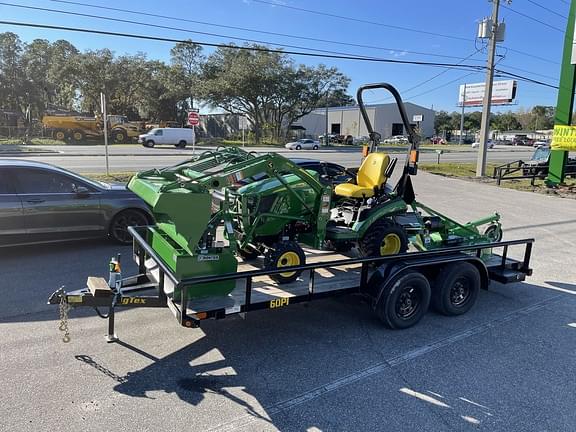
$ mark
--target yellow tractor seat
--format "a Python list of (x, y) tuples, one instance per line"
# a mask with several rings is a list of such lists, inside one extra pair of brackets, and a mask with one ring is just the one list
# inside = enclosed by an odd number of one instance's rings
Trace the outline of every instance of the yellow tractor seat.
[(345, 183), (337, 185), (334, 191), (336, 195), (354, 198), (368, 198), (374, 196), (375, 191), (382, 189), (387, 179), (385, 175), (386, 170), (390, 162), (390, 157), (384, 153), (370, 153), (364, 160), (358, 171), (356, 178), (356, 184), (349, 183)]

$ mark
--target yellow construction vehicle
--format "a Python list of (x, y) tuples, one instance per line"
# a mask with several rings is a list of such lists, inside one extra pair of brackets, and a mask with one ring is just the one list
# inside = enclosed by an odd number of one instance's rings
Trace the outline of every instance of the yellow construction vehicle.
[[(86, 116), (67, 113), (59, 114), (45, 115), (42, 119), (42, 123), (45, 130), (52, 138), (63, 141), (81, 142), (87, 139), (95, 139), (102, 138), (104, 134), (104, 125), (101, 116)], [(139, 134), (145, 131), (140, 122), (130, 122), (125, 115), (108, 115), (108, 135), (115, 143), (123, 143), (136, 140)]]

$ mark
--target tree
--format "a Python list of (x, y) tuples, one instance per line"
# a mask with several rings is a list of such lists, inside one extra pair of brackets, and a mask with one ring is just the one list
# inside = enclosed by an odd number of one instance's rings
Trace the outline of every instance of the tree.
[(101, 49), (93, 51), (87, 51), (81, 55), (80, 59), (78, 72), (79, 76), (79, 89), (81, 96), (81, 109), (92, 113), (100, 111), (100, 93), (102, 92), (106, 94), (108, 101), (114, 101), (114, 93), (120, 81), (124, 77), (118, 74), (118, 70), (114, 64), (114, 54), (108, 49)]
[(435, 133), (440, 135), (447, 131), (453, 130), (451, 116), (445, 111), (438, 111), (435, 116), (434, 125)]
[(194, 99), (201, 69), (206, 58), (202, 54), (202, 47), (192, 42), (192, 39), (185, 42), (179, 42), (170, 50), (171, 60), (171, 64), (174, 69), (174, 73), (177, 74), (182, 87), (185, 89), (190, 102), (190, 108), (194, 108)]
[(496, 130), (501, 131), (519, 130), (522, 127), (520, 123), (517, 119), (515, 113), (510, 112), (493, 115), (491, 118), (491, 127)]
[(25, 107), (25, 98), (26, 88), (21, 79), (23, 75), (21, 60), (21, 56), (24, 46), (22, 42), (16, 34), (9, 32), (0, 34), (0, 106), (4, 108), (17, 111), (22, 114)]
[(246, 115), (252, 123), (256, 142), (260, 142), (264, 129), (269, 129), (275, 138), (280, 137), (285, 130), (299, 118), (315, 109), (327, 92), (343, 93), (348, 85), (349, 79), (335, 69), (321, 65), (315, 68), (302, 65), (296, 67), (291, 59), (286, 54), (267, 51), (264, 46), (251, 45), (255, 50), (237, 50), (230, 47), (219, 48), (207, 60), (203, 67), (201, 93), (203, 99), (213, 106), (221, 108), (230, 113), (240, 113)]
[(317, 103), (317, 108), (329, 107), (333, 107), (354, 106), (356, 103), (355, 99), (350, 95), (346, 93), (346, 88), (340, 88), (338, 89), (332, 89), (320, 99), (318, 105)]

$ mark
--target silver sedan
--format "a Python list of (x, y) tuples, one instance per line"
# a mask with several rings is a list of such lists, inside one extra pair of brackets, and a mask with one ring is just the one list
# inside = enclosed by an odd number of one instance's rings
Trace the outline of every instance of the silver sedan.
[(286, 148), (290, 150), (299, 150), (301, 149), (316, 150), (318, 149), (320, 145), (319, 141), (316, 141), (312, 139), (300, 139), (294, 142), (290, 142), (285, 145)]
[(131, 243), (131, 238), (127, 230), (128, 226), (148, 225), (154, 221), (146, 203), (122, 185), (112, 185), (91, 180), (55, 166), (38, 162), (8, 159), (0, 159), (0, 246), (50, 242), (106, 236), (120, 243), (127, 244)]

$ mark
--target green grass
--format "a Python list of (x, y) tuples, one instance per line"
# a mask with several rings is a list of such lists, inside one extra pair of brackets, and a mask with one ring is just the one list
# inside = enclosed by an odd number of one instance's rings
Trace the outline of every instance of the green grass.
[[(576, 179), (568, 178), (565, 183), (556, 189), (552, 189), (546, 186), (544, 180), (536, 180), (533, 186), (530, 179), (504, 180), (501, 182), (500, 187), (522, 191), (535, 192), (546, 194), (552, 193), (557, 195), (576, 198)], [(434, 174), (465, 179), (473, 181), (477, 181), (476, 174), (476, 163), (442, 163), (438, 164), (432, 163), (421, 163), (417, 166), (424, 171)], [(494, 168), (497, 164), (487, 164), (486, 173), (491, 176)], [(496, 185), (496, 180), (489, 178), (483, 178), (482, 181), (491, 184)]]
[[(57, 140), (50, 138), (31, 138), (29, 145), (66, 145), (66, 143), (62, 141)], [(22, 138), (0, 138), (0, 145), (23, 145), (23, 141)]]
[[(422, 163), (418, 164), (419, 168), (430, 173), (439, 175), (457, 177), (475, 177), (476, 173), (476, 163), (445, 163), (441, 162), (440, 164), (432, 163)], [(487, 164), (486, 172), (491, 175), (493, 168), (497, 166), (496, 164)]]
[(112, 183), (127, 183), (130, 179), (135, 173), (133, 172), (114, 172), (109, 175), (103, 174), (82, 174), (86, 177), (95, 180), (103, 182)]

